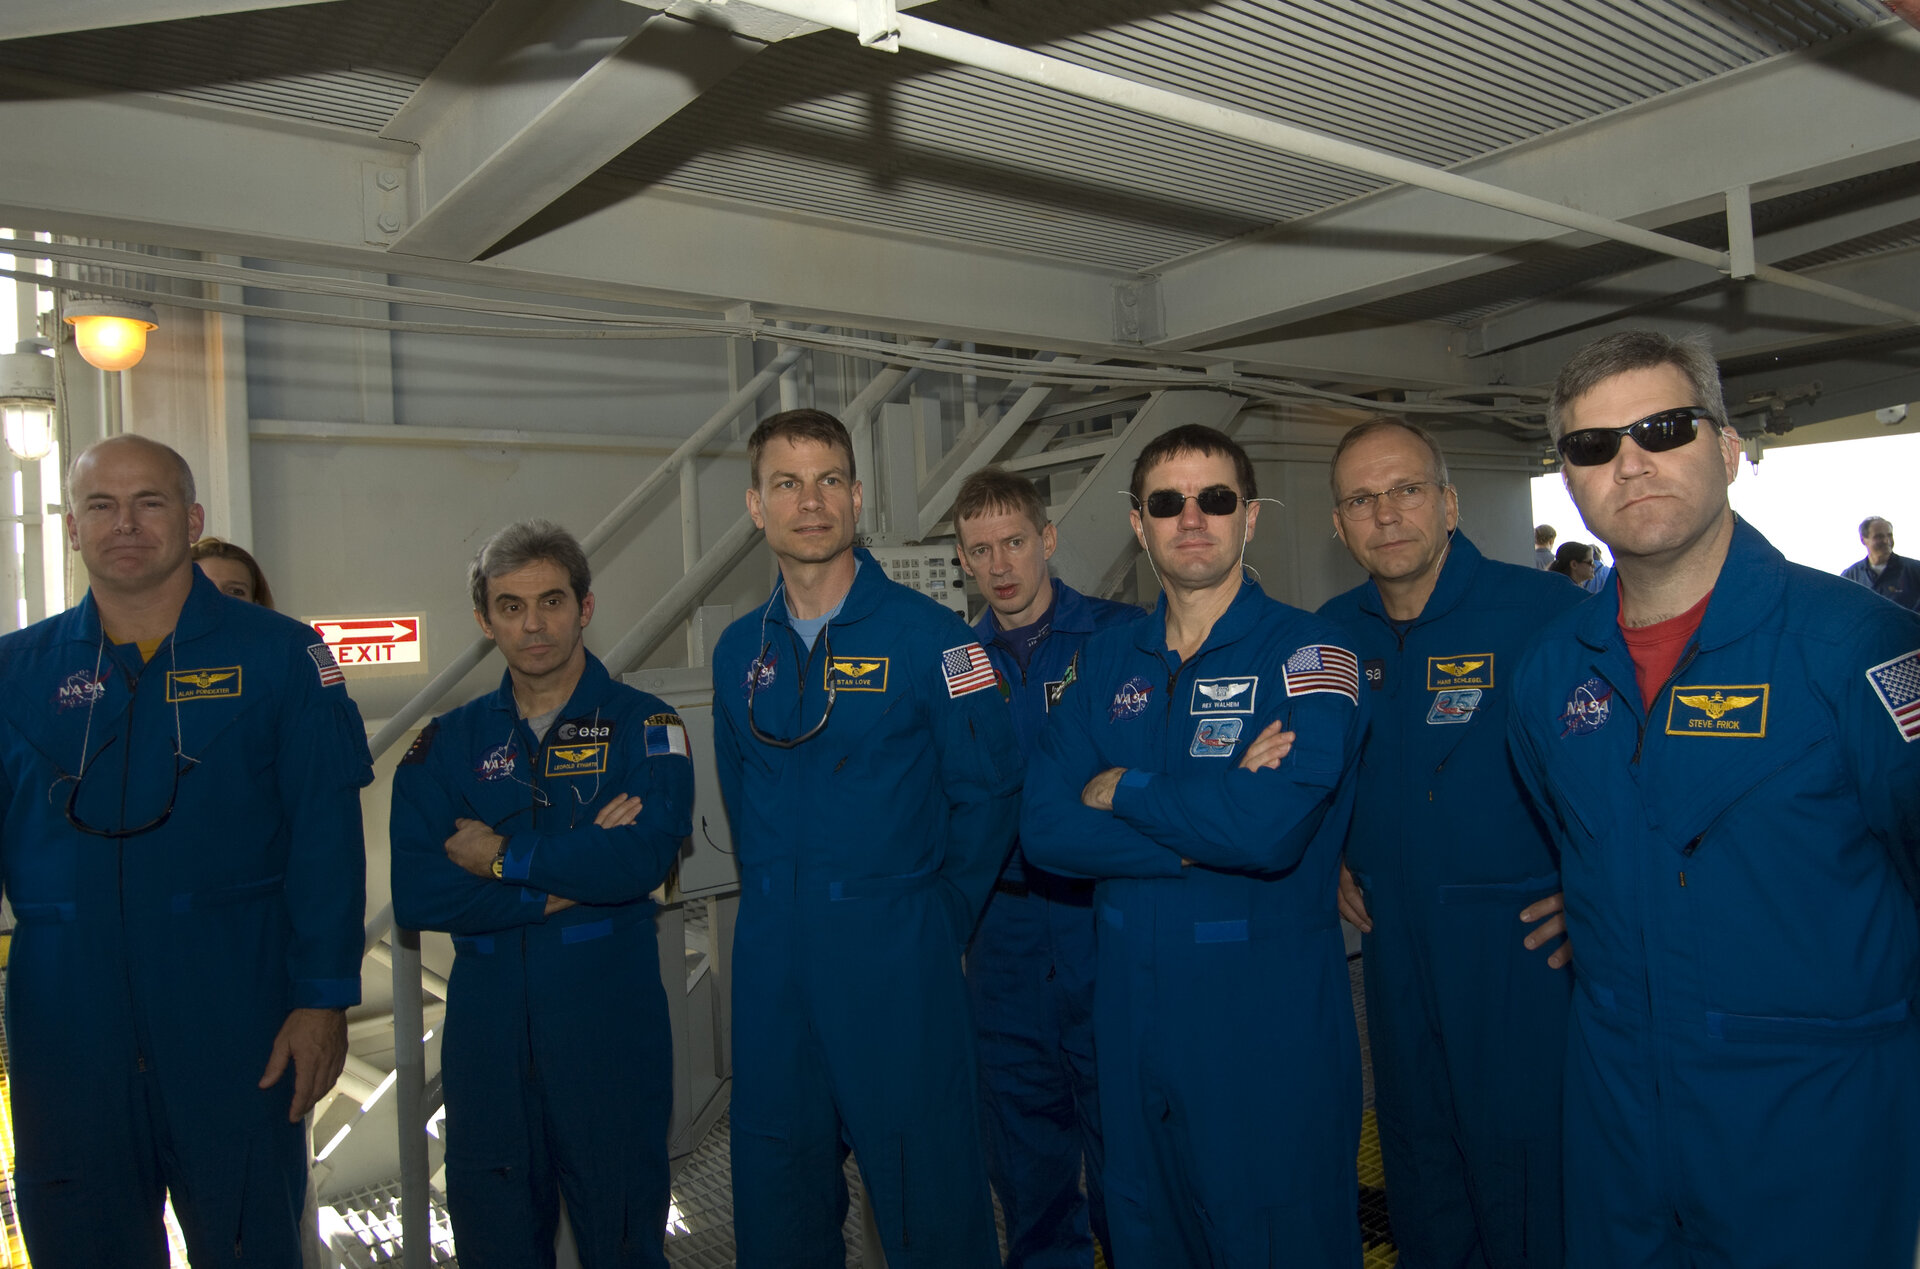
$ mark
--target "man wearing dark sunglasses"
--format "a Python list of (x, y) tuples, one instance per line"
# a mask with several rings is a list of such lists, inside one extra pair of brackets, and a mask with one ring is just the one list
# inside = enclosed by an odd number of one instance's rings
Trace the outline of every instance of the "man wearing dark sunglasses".
[(1344, 945), (1334, 905), (1339, 854), (1352, 806), (1353, 768), (1366, 719), (1356, 654), (1328, 621), (1269, 599), (1241, 564), (1257, 515), (1254, 465), (1239, 444), (1213, 428), (1182, 425), (1149, 441), (1132, 469), (1133, 528), (1164, 588), (1155, 613), (1091, 636), (1076, 680), (1062, 691), (1031, 760), (1019, 836), (1029, 859), (1060, 874), (1095, 878), (1099, 960), (1095, 1018), (1110, 1230), (1120, 1266), (1301, 1264), (1356, 1269), (1361, 1262), (1354, 1160), (1360, 1121), (1360, 1072)]
[(359, 1001), (365, 867), (358, 791), (372, 778), (363, 725), (332, 658), (312, 627), (224, 595), (190, 560), (204, 520), (187, 463), (171, 448), (128, 434), (98, 443), (76, 457), (68, 473), (68, 539), (87, 569), (89, 592), (75, 608), (0, 640), (0, 859), (17, 924), (8, 971), (8, 1042), (20, 1219), (32, 1261), (48, 1267), (122, 1265), (161, 1269), (170, 1261), (161, 1211), (169, 1195), (196, 1263), (297, 1266), (308, 1151), (301, 1119), (338, 1077), (346, 1052), (345, 1008)]
[(740, 1269), (841, 1264), (848, 1197), (842, 1167), (851, 1143), (889, 1264), (978, 1269), (999, 1263), (981, 1133), (972, 1029), (960, 959), (1013, 841), (1022, 769), (1008, 711), (985, 653), (958, 615), (893, 580), (853, 541), (862, 501), (849, 435), (837, 418), (816, 410), (792, 410), (765, 419), (749, 438), (748, 510), (780, 568), (774, 595), (724, 631), (713, 659), (717, 767), (743, 877), (733, 956), (734, 1085), (730, 1114), (736, 1245)]
[(1518, 655), (1542, 624), (1586, 598), (1557, 576), (1486, 558), (1459, 528), (1459, 504), (1439, 442), (1422, 427), (1385, 417), (1350, 428), (1335, 449), (1331, 473), (1334, 530), (1370, 579), (1319, 610), (1353, 632), (1373, 711), (1339, 883), (1341, 912), (1361, 930), (1377, 1122), (1395, 1244), (1406, 1264), (1548, 1269), (1562, 1264), (1561, 1060), (1571, 988), (1557, 868), (1551, 843), (1509, 759), (1505, 704)]
[(391, 816), (392, 895), (398, 924), (453, 934), (455, 957), (442, 1052), (448, 1206), (461, 1263), (482, 1269), (551, 1263), (562, 1195), (583, 1264), (665, 1269), (672, 1042), (650, 894), (665, 879), (689, 833), (694, 779), (683, 721), (662, 700), (613, 680), (583, 641), (595, 604), (587, 555), (569, 532), (548, 521), (530, 519), (501, 528), (480, 548), (467, 573), (475, 619), (507, 664), (498, 689), (436, 719), (425, 728), (396, 769)]
[(1559, 844), (1570, 936), (1578, 957), (1565, 1090), (1568, 1263), (1578, 1269), (1680, 1263), (1750, 1267), (1911, 1264), (1920, 1214), (1920, 1025), (1912, 1006), (1920, 971), (1920, 919), (1912, 889), (1920, 856), (1920, 619), (1843, 580), (1790, 563), (1729, 506), (1741, 449), (1726, 419), (1716, 364), (1703, 344), (1632, 330), (1590, 343), (1559, 374), (1548, 415), (1574, 502), (1614, 557), (1618, 584), (1547, 626), (1514, 675), (1510, 724), (1515, 757)]

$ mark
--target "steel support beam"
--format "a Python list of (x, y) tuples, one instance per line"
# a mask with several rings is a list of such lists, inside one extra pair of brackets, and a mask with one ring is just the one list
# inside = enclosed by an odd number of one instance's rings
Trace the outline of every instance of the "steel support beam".
[(176, 20), (231, 13), (329, 3), (334, 0), (8, 0), (0, 9), (0, 40), (22, 39), (72, 32)]
[[(740, 300), (752, 301), (758, 314), (1017, 346), (1112, 353), (1112, 288), (1126, 273), (743, 205), (705, 196), (654, 190), (623, 194), (475, 264), (409, 256), (407, 273), (457, 284), (719, 311)], [(0, 171), (0, 224), (101, 238), (389, 273), (398, 266), (385, 247), (412, 216), (408, 175), (417, 147), (361, 134), (139, 95), (88, 95), (0, 75), (0, 134), (7, 137), (7, 164)], [(395, 191), (382, 188), (383, 172), (402, 177)], [(382, 215), (396, 216), (392, 232), (381, 228)]]
[(556, 5), (519, 0), (490, 10), (383, 129), (382, 137), (420, 145), (414, 165), (423, 208), (391, 245), (394, 252), (469, 261), (588, 177), (758, 51), (764, 43), (613, 0), (576, 0)]
[[(1481, 356), (1656, 306), (1661, 300), (1717, 281), (1715, 273), (1687, 262), (1661, 261), (1608, 277), (1541, 301), (1512, 308), (1482, 321), (1468, 332), (1468, 355)], [(1753, 245), (1757, 262), (1772, 265), (1818, 250), (1920, 220), (1920, 193), (1855, 207), (1823, 219), (1757, 236)]]
[[(1920, 32), (1888, 26), (1815, 52), (1780, 57), (1516, 146), (1456, 169), (1459, 175), (1635, 224), (1662, 225), (1721, 209), (1728, 188), (1749, 186), (1755, 200), (1920, 159), (1920, 114), (1907, 87), (1920, 60)], [(1255, 236), (1158, 267), (1167, 337), (1156, 346), (1175, 350), (1204, 347), (1506, 267), (1547, 242), (1569, 247), (1595, 242), (1592, 234), (1566, 234), (1540, 220), (1482, 207), (1427, 189), (1403, 187), (1386, 190)], [(1695, 271), (1706, 278), (1716, 266), (1703, 263)]]

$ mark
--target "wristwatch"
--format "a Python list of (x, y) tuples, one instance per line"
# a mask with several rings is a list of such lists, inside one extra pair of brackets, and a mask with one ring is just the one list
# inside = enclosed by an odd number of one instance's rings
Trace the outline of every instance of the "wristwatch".
[(504, 841), (492, 861), (491, 870), (494, 879), (504, 879), (504, 867), (506, 856), (506, 847)]

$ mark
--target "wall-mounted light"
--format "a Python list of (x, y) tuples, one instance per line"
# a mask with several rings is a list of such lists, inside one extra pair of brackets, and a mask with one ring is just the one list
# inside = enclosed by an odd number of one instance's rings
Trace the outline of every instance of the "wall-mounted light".
[(62, 305), (62, 320), (74, 327), (76, 345), (82, 357), (90, 364), (101, 370), (120, 371), (136, 366), (145, 354), (148, 332), (157, 329), (157, 316), (152, 306), (144, 303), (89, 299), (74, 299)]
[(30, 352), (0, 355), (0, 425), (6, 447), (19, 459), (29, 461), (44, 458), (51, 449), (53, 436), (54, 364), (51, 358)]

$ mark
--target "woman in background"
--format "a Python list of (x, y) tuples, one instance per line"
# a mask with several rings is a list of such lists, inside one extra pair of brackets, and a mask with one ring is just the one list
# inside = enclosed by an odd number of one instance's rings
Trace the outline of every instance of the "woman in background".
[(224, 594), (271, 609), (274, 605), (270, 587), (257, 561), (245, 548), (217, 537), (207, 536), (200, 539), (192, 548), (192, 556), (201, 569)]
[(1584, 589), (1596, 573), (1596, 555), (1593, 547), (1586, 543), (1569, 541), (1559, 546), (1548, 571), (1566, 576)]

